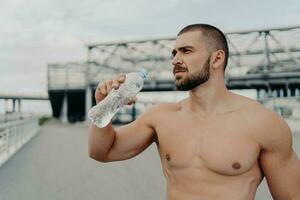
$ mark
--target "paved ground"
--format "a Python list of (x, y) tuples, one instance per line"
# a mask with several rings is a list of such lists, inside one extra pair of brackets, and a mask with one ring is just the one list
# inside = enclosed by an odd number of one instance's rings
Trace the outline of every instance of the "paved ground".
[(40, 133), (11, 159), (0, 168), (0, 200), (115, 200), (119, 199), (138, 200), (165, 200), (165, 184), (161, 170), (159, 158), (156, 152), (155, 146), (152, 146), (141, 155), (129, 161), (117, 162), (106, 164), (99, 163), (88, 158), (87, 147), (87, 127), (81, 124), (63, 125), (55, 121), (53, 121), (42, 127)]
[[(155, 145), (153, 145), (139, 156), (128, 161), (117, 162), (104, 164), (92, 160), (88, 158), (87, 147), (87, 126), (82, 124), (63, 125), (55, 120), (42, 127), (40, 133), (11, 159), (0, 168), (0, 200), (115, 200), (119, 199), (130, 200), (166, 200), (165, 180), (162, 173), (159, 159)], [(257, 193), (257, 200), (270, 200), (271, 198), (264, 181)], [(294, 140), (297, 153), (300, 155), (300, 137), (295, 135)]]

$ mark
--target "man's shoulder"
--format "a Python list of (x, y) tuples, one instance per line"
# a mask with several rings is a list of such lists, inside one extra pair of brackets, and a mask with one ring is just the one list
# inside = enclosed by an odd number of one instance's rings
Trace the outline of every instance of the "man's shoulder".
[(243, 115), (243, 119), (247, 120), (247, 124), (254, 130), (256, 138), (259, 139), (260, 143), (264, 146), (269, 146), (274, 143), (271, 141), (276, 141), (289, 140), (291, 136), (290, 128), (286, 122), (279, 114), (272, 110), (257, 102), (258, 103), (254, 103), (247, 107), (245, 107)]
[(273, 110), (269, 108), (258, 102), (255, 102), (245, 107), (245, 114), (255, 122), (262, 124), (267, 124), (280, 123), (284, 122), (284, 121), (280, 115)]
[(243, 112), (242, 112), (245, 118), (247, 118), (255, 124), (259, 125), (263, 128), (271, 129), (274, 127), (274, 123), (284, 123), (284, 121), (281, 117), (281, 116), (271, 109), (270, 109), (266, 107), (260, 103), (254, 100), (253, 101), (243, 107)]
[(268, 150), (276, 148), (284, 144), (291, 144), (292, 139), (292, 135), (291, 130), (289, 126), (285, 120), (278, 114), (275, 111), (265, 108), (265, 111), (261, 113), (257, 120), (261, 120), (259, 121), (260, 129), (260, 136), (261, 140), (260, 140), (262, 148)]
[(240, 102), (236, 104), (239, 106), (237, 106), (242, 113), (250, 118), (255, 116), (256, 116), (254, 119), (252, 118), (252, 120), (258, 119), (257, 117), (261, 117), (267, 119), (268, 119), (268, 116), (276, 114), (275, 112), (267, 108), (259, 102), (255, 100), (244, 96), (238, 95), (236, 95), (237, 102)]
[(287, 127), (286, 123), (282, 117), (272, 109), (268, 108), (259, 102), (255, 100), (246, 97), (242, 97), (241, 100), (243, 106), (241, 106), (240, 113), (243, 119), (253, 126), (262, 128), (263, 130), (267, 130), (271, 131), (275, 129), (278, 129), (278, 126)]
[(180, 110), (181, 106), (180, 102), (176, 103), (158, 103), (148, 107), (145, 112), (151, 114), (149, 113), (154, 114), (161, 114), (166, 113), (175, 112), (179, 110)]
[(153, 105), (147, 106), (147, 107), (138, 118), (138, 121), (143, 121), (148, 124), (152, 126), (154, 126), (158, 124), (163, 122), (165, 120), (170, 118), (170, 116), (174, 116), (174, 113), (180, 109), (179, 107), (181, 107), (176, 103), (158, 103)]

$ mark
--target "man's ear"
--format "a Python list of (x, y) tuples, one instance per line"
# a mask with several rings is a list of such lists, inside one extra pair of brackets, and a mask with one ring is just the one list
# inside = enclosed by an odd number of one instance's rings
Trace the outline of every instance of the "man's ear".
[(223, 66), (225, 58), (225, 52), (222, 50), (218, 50), (212, 53), (212, 67), (215, 69), (221, 68)]

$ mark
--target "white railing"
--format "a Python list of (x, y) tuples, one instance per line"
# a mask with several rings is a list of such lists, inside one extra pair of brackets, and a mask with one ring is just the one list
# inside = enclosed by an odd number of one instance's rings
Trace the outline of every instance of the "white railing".
[(34, 136), (36, 135), (39, 129), (38, 118), (36, 117), (30, 117), (19, 120), (13, 121), (12, 121), (5, 123), (0, 123), (0, 167), (10, 158), (24, 145)]
[(12, 121), (20, 120), (21, 119), (27, 117), (27, 116), (20, 112), (10, 112), (12, 113), (0, 114), (0, 124), (5, 123)]

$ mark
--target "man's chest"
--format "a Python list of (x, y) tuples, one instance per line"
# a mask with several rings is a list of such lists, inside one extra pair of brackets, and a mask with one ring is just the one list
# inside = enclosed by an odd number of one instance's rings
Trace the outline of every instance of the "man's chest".
[(241, 174), (247, 171), (255, 164), (256, 164), (260, 153), (260, 148), (258, 144), (252, 136), (256, 134), (254, 127), (248, 127), (240, 121), (238, 119), (234, 121), (224, 118), (220, 118), (213, 121), (198, 123), (189, 120), (175, 121), (172, 123), (165, 123), (164, 125), (157, 127), (157, 132), (158, 148), (163, 164), (174, 169), (195, 168), (206, 168), (217, 173), (227, 175), (236, 175)]

